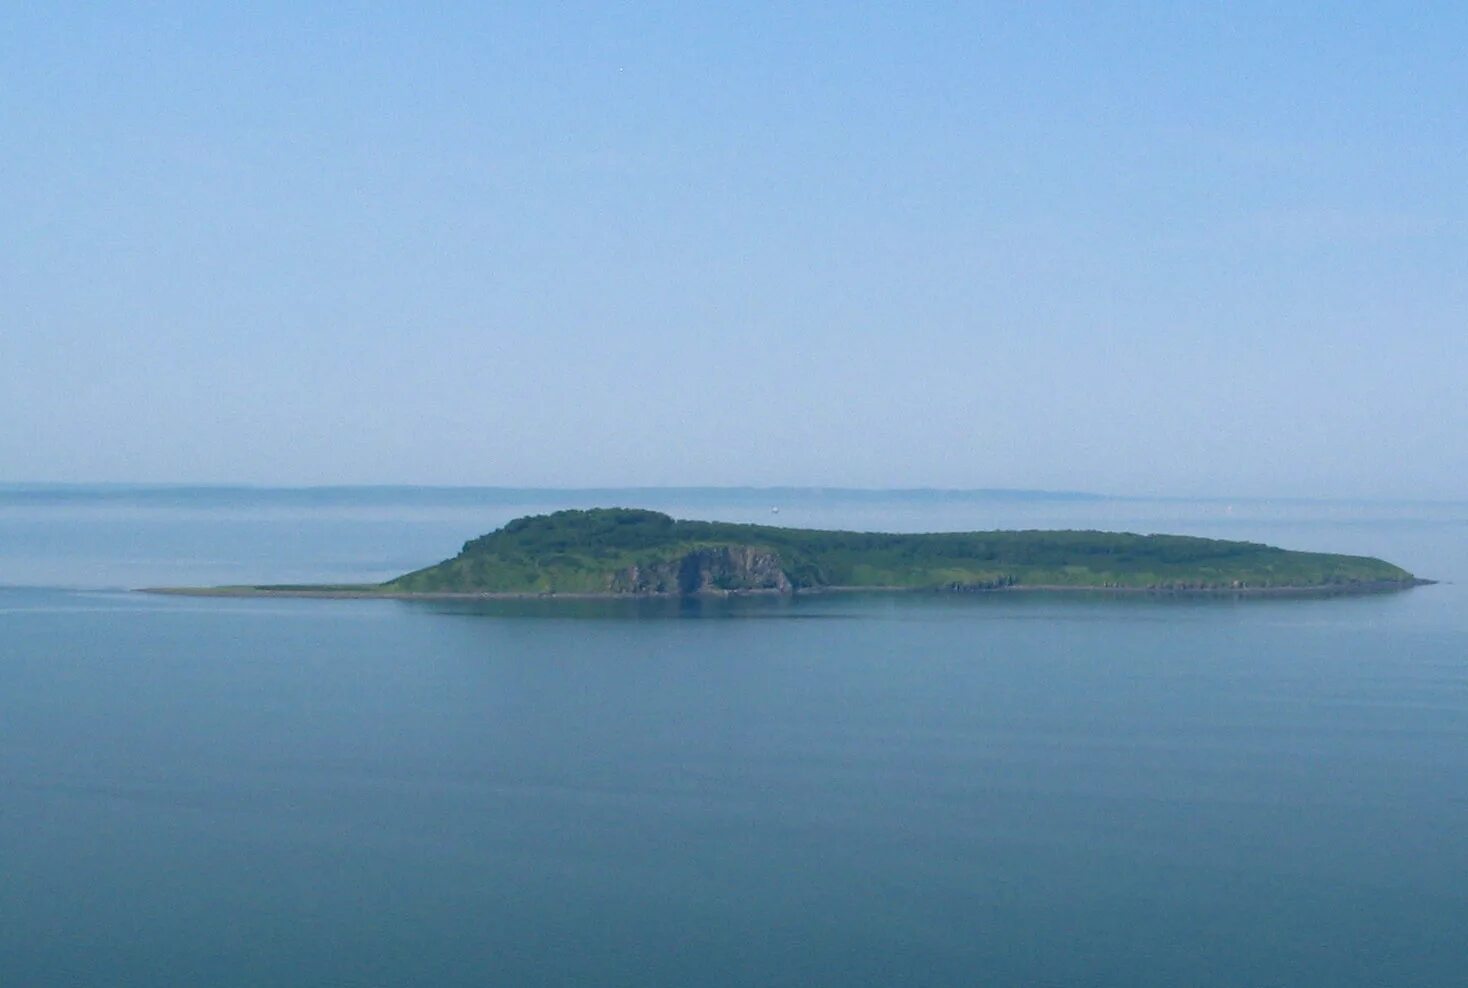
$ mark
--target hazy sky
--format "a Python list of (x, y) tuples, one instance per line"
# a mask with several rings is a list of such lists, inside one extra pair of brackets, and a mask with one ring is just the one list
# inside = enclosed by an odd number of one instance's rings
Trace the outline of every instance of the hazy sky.
[(426, 13), (411, 6), (102, 6), (8, 5), (0, 35), (0, 480), (557, 485), (684, 484), (1037, 487), (1134, 493), (1468, 497), (1468, 9), (1462, 4), (1269, 4), (768, 5), (466, 5)]

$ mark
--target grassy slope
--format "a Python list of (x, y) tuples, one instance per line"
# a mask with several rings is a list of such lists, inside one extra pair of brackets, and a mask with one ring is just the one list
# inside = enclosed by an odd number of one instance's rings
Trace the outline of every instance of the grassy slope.
[(655, 512), (626, 509), (597, 509), (523, 518), (468, 543), (457, 557), (383, 584), (386, 590), (426, 592), (606, 592), (616, 571), (676, 560), (697, 548), (736, 545), (777, 551), (792, 582), (798, 587), (976, 587), (1009, 585), (1144, 588), (1315, 587), (1411, 581), (1410, 573), (1373, 558), (1287, 551), (1259, 544), (1176, 536), (1073, 531), (1017, 531), (907, 535), (806, 530), (673, 519)]

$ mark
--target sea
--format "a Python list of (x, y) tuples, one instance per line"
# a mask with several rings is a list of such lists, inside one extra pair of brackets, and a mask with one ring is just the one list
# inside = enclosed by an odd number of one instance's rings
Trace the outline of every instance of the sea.
[[(306, 489), (29, 485), (0, 486), (0, 986), (78, 986), (1159, 986), (1460, 986), (1468, 978), (1468, 503), (1124, 498), (1005, 491)], [(683, 517), (881, 531), (1067, 528), (1182, 533), (1379, 556), (1440, 583), (1395, 593), (1302, 599), (1033, 593), (854, 595), (683, 601), (449, 601), (181, 598), (135, 592), (156, 585), (375, 581), (431, 563), (517, 515), (593, 505), (650, 507)]]

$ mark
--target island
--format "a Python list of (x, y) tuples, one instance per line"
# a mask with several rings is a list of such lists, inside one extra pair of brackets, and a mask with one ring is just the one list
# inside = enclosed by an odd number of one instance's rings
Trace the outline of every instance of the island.
[(205, 588), (160, 588), (159, 592), (234, 595), (437, 597), (617, 596), (676, 596), (809, 593), (859, 590), (979, 592), (1014, 590), (1094, 590), (1162, 593), (1315, 594), (1394, 590), (1430, 582), (1377, 558), (1287, 550), (1257, 543), (1174, 535), (1061, 530), (999, 531), (908, 534), (814, 530), (751, 524), (680, 520), (652, 510), (601, 508), (522, 517), (464, 544), (457, 556), (377, 585), (275, 585)]

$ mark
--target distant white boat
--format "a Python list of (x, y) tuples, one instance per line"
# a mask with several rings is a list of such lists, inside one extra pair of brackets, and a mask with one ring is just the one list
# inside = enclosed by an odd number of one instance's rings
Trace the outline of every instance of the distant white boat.
[(779, 507), (775, 506), (770, 509), (772, 514), (778, 514), (780, 510)]

